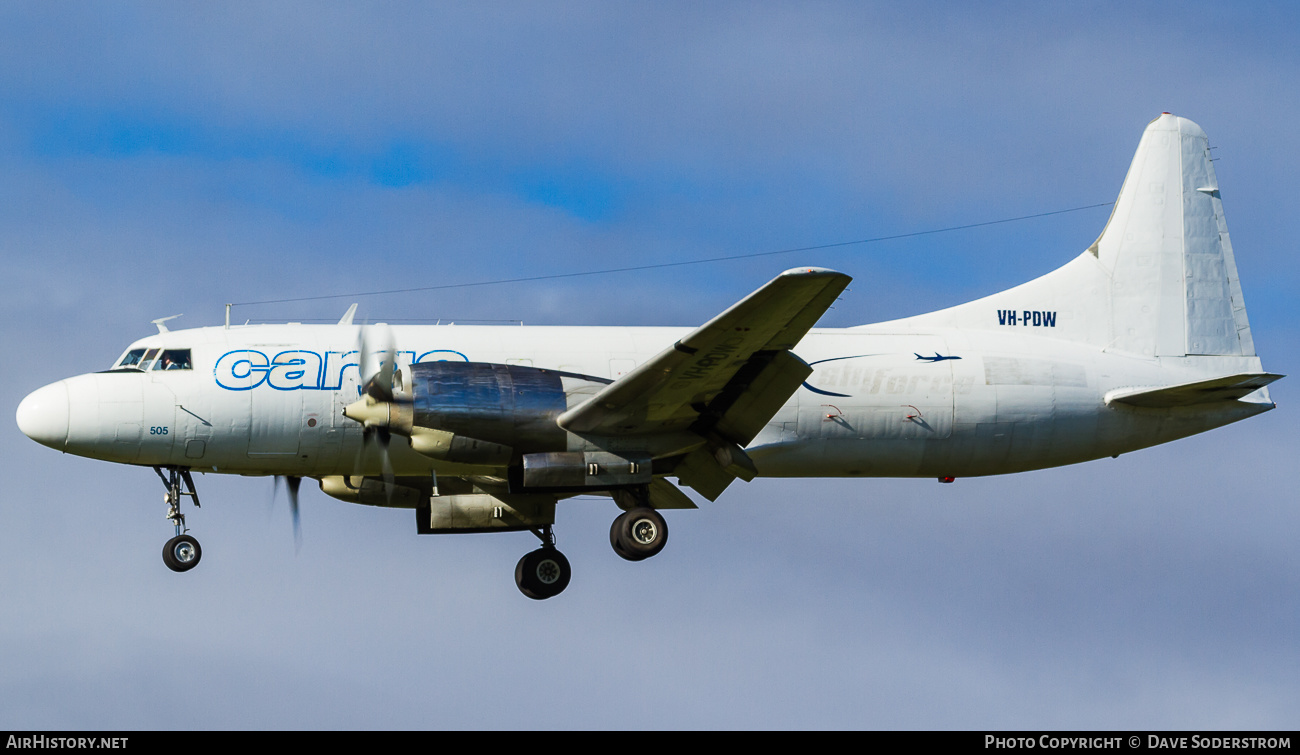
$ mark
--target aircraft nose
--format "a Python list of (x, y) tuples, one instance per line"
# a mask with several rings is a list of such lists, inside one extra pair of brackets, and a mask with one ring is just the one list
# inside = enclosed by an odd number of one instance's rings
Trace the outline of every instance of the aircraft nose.
[(69, 400), (67, 388), (64, 382), (60, 381), (38, 389), (24, 398), (17, 409), (16, 418), (20, 430), (32, 440), (58, 450), (63, 450), (68, 436), (69, 412)]

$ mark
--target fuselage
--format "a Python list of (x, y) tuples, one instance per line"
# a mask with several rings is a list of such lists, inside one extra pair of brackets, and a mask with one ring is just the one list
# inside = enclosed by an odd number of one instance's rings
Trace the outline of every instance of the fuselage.
[(846, 329), (813, 328), (851, 281), (845, 273), (818, 267), (788, 269), (697, 328), (434, 326), (353, 326), (354, 305), (336, 325), (258, 325), (166, 331), (135, 342), (109, 370), (62, 380), (33, 392), (18, 406), (17, 423), (28, 437), (69, 454), (154, 467), (167, 489), (168, 518), (177, 531), (162, 552), (169, 569), (193, 569), (202, 554), (180, 508), (185, 496), (199, 503), (191, 472), (284, 476), (293, 511), (302, 477), (313, 477), (328, 496), (363, 504), (414, 509), (418, 534), (531, 530), (543, 544), (515, 565), (516, 586), (530, 599), (552, 598), (569, 584), (570, 567), (553, 542), (557, 501), (576, 495), (605, 495), (624, 511), (611, 524), (610, 545), (623, 560), (640, 561), (658, 554), (667, 541), (667, 522), (658, 510), (696, 507), (679, 485), (712, 502), (737, 480), (780, 477), (963, 477), (1013, 473), (1113, 456), (1209, 430), (1274, 408), (1267, 386), (1283, 376), (1263, 372), (1248, 319), (1207, 138), (1193, 122), (1164, 113), (1147, 126), (1106, 226), (1092, 246), (1047, 275), (984, 298), (912, 318)]
[[(1110, 352), (1088, 345), (1044, 336), (954, 329), (921, 331), (899, 322), (845, 329), (812, 329), (793, 352), (815, 370), (747, 448), (761, 475), (795, 477), (853, 476), (956, 477), (1010, 473), (1112, 456), (1205, 431), (1273, 408), (1264, 389), (1249, 400), (1191, 407), (1141, 408), (1107, 403), (1107, 394), (1120, 389), (1178, 384), (1208, 375), (1260, 370), (1258, 357), (1163, 358)], [(233, 474), (310, 476), (380, 474), (380, 459), (363, 444), (361, 426), (341, 412), (358, 397), (361, 386), (356, 326), (287, 324), (203, 328), (165, 332), (136, 341), (127, 354), (154, 351), (146, 370), (124, 367), (62, 380), (31, 394), (19, 409), (19, 423), (32, 438), (65, 452), (109, 461)], [(685, 328), (441, 326), (391, 326), (398, 368), (415, 362), (468, 361), (530, 366), (614, 380), (671, 345), (689, 331)], [(412, 451), (400, 439), (391, 448), (392, 471), (399, 476), (458, 470)], [(162, 353), (187, 354), (188, 364), (162, 366)]]

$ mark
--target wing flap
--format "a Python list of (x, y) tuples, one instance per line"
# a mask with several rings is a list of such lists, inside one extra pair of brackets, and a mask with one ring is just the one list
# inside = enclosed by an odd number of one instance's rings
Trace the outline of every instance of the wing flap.
[(700, 448), (686, 455), (677, 465), (673, 472), (683, 484), (692, 488), (710, 501), (715, 501), (738, 476), (726, 470), (708, 449)]
[(648, 492), (650, 504), (654, 509), (694, 509), (698, 507), (687, 495), (666, 479), (657, 477), (649, 486)]
[(1141, 388), (1121, 389), (1109, 392), (1105, 397), (1106, 404), (1117, 403), (1146, 408), (1167, 408), (1199, 405), (1223, 401), (1238, 400), (1285, 376), (1268, 373), (1244, 373), (1235, 375), (1157, 388)]
[(743, 447), (753, 439), (813, 371), (812, 367), (788, 351), (780, 351), (771, 355), (752, 378), (739, 384), (744, 372), (739, 373), (721, 394), (712, 402), (697, 424), (701, 425), (713, 416), (719, 416), (713, 429), (719, 435)]

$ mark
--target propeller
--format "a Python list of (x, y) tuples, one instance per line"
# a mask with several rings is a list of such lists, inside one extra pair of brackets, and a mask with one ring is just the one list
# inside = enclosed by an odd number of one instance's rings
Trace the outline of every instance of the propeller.
[[(393, 397), (392, 385), (396, 367), (396, 352), (391, 332), (385, 327), (383, 331), (383, 357), (375, 374), (371, 376), (364, 386), (363, 392), (378, 401), (391, 401)], [(373, 357), (371, 346), (373, 334), (372, 329), (380, 326), (363, 326), (360, 335), (360, 349), (359, 370), (365, 370), (371, 362)]]
[(391, 331), (384, 327), (380, 336), (383, 348), (376, 352), (373, 347), (378, 326), (363, 326), (359, 334), (359, 371), (362, 376), (377, 354), (382, 355), (376, 372), (364, 382), (360, 399), (344, 408), (343, 415), (362, 424), (363, 444), (356, 462), (357, 471), (362, 471), (362, 457), (372, 444), (377, 444), (387, 499), (391, 503), (395, 480), (389, 452), (392, 434), (390, 429), (393, 407), (405, 407), (410, 405), (409, 398), (396, 396), (393, 389), (396, 366), (396, 350)]
[(273, 502), (277, 495), (281, 479), (285, 481), (291, 513), (294, 533), (295, 547), (295, 552), (300, 552), (302, 539), (301, 534), (299, 502), (299, 491), (302, 480), (301, 476), (288, 475), (284, 476), (276, 476), (273, 491)]

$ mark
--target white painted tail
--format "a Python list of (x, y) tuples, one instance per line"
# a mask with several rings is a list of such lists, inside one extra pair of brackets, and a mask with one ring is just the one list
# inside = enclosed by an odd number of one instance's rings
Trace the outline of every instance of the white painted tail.
[(1255, 351), (1206, 135), (1194, 122), (1165, 113), (1147, 126), (1111, 215), (1099, 238), (1082, 255), (1055, 271), (1021, 286), (957, 307), (890, 324), (895, 326), (946, 327), (1014, 332), (1085, 342), (1109, 351), (1163, 357), (1201, 355), (1254, 357)]

